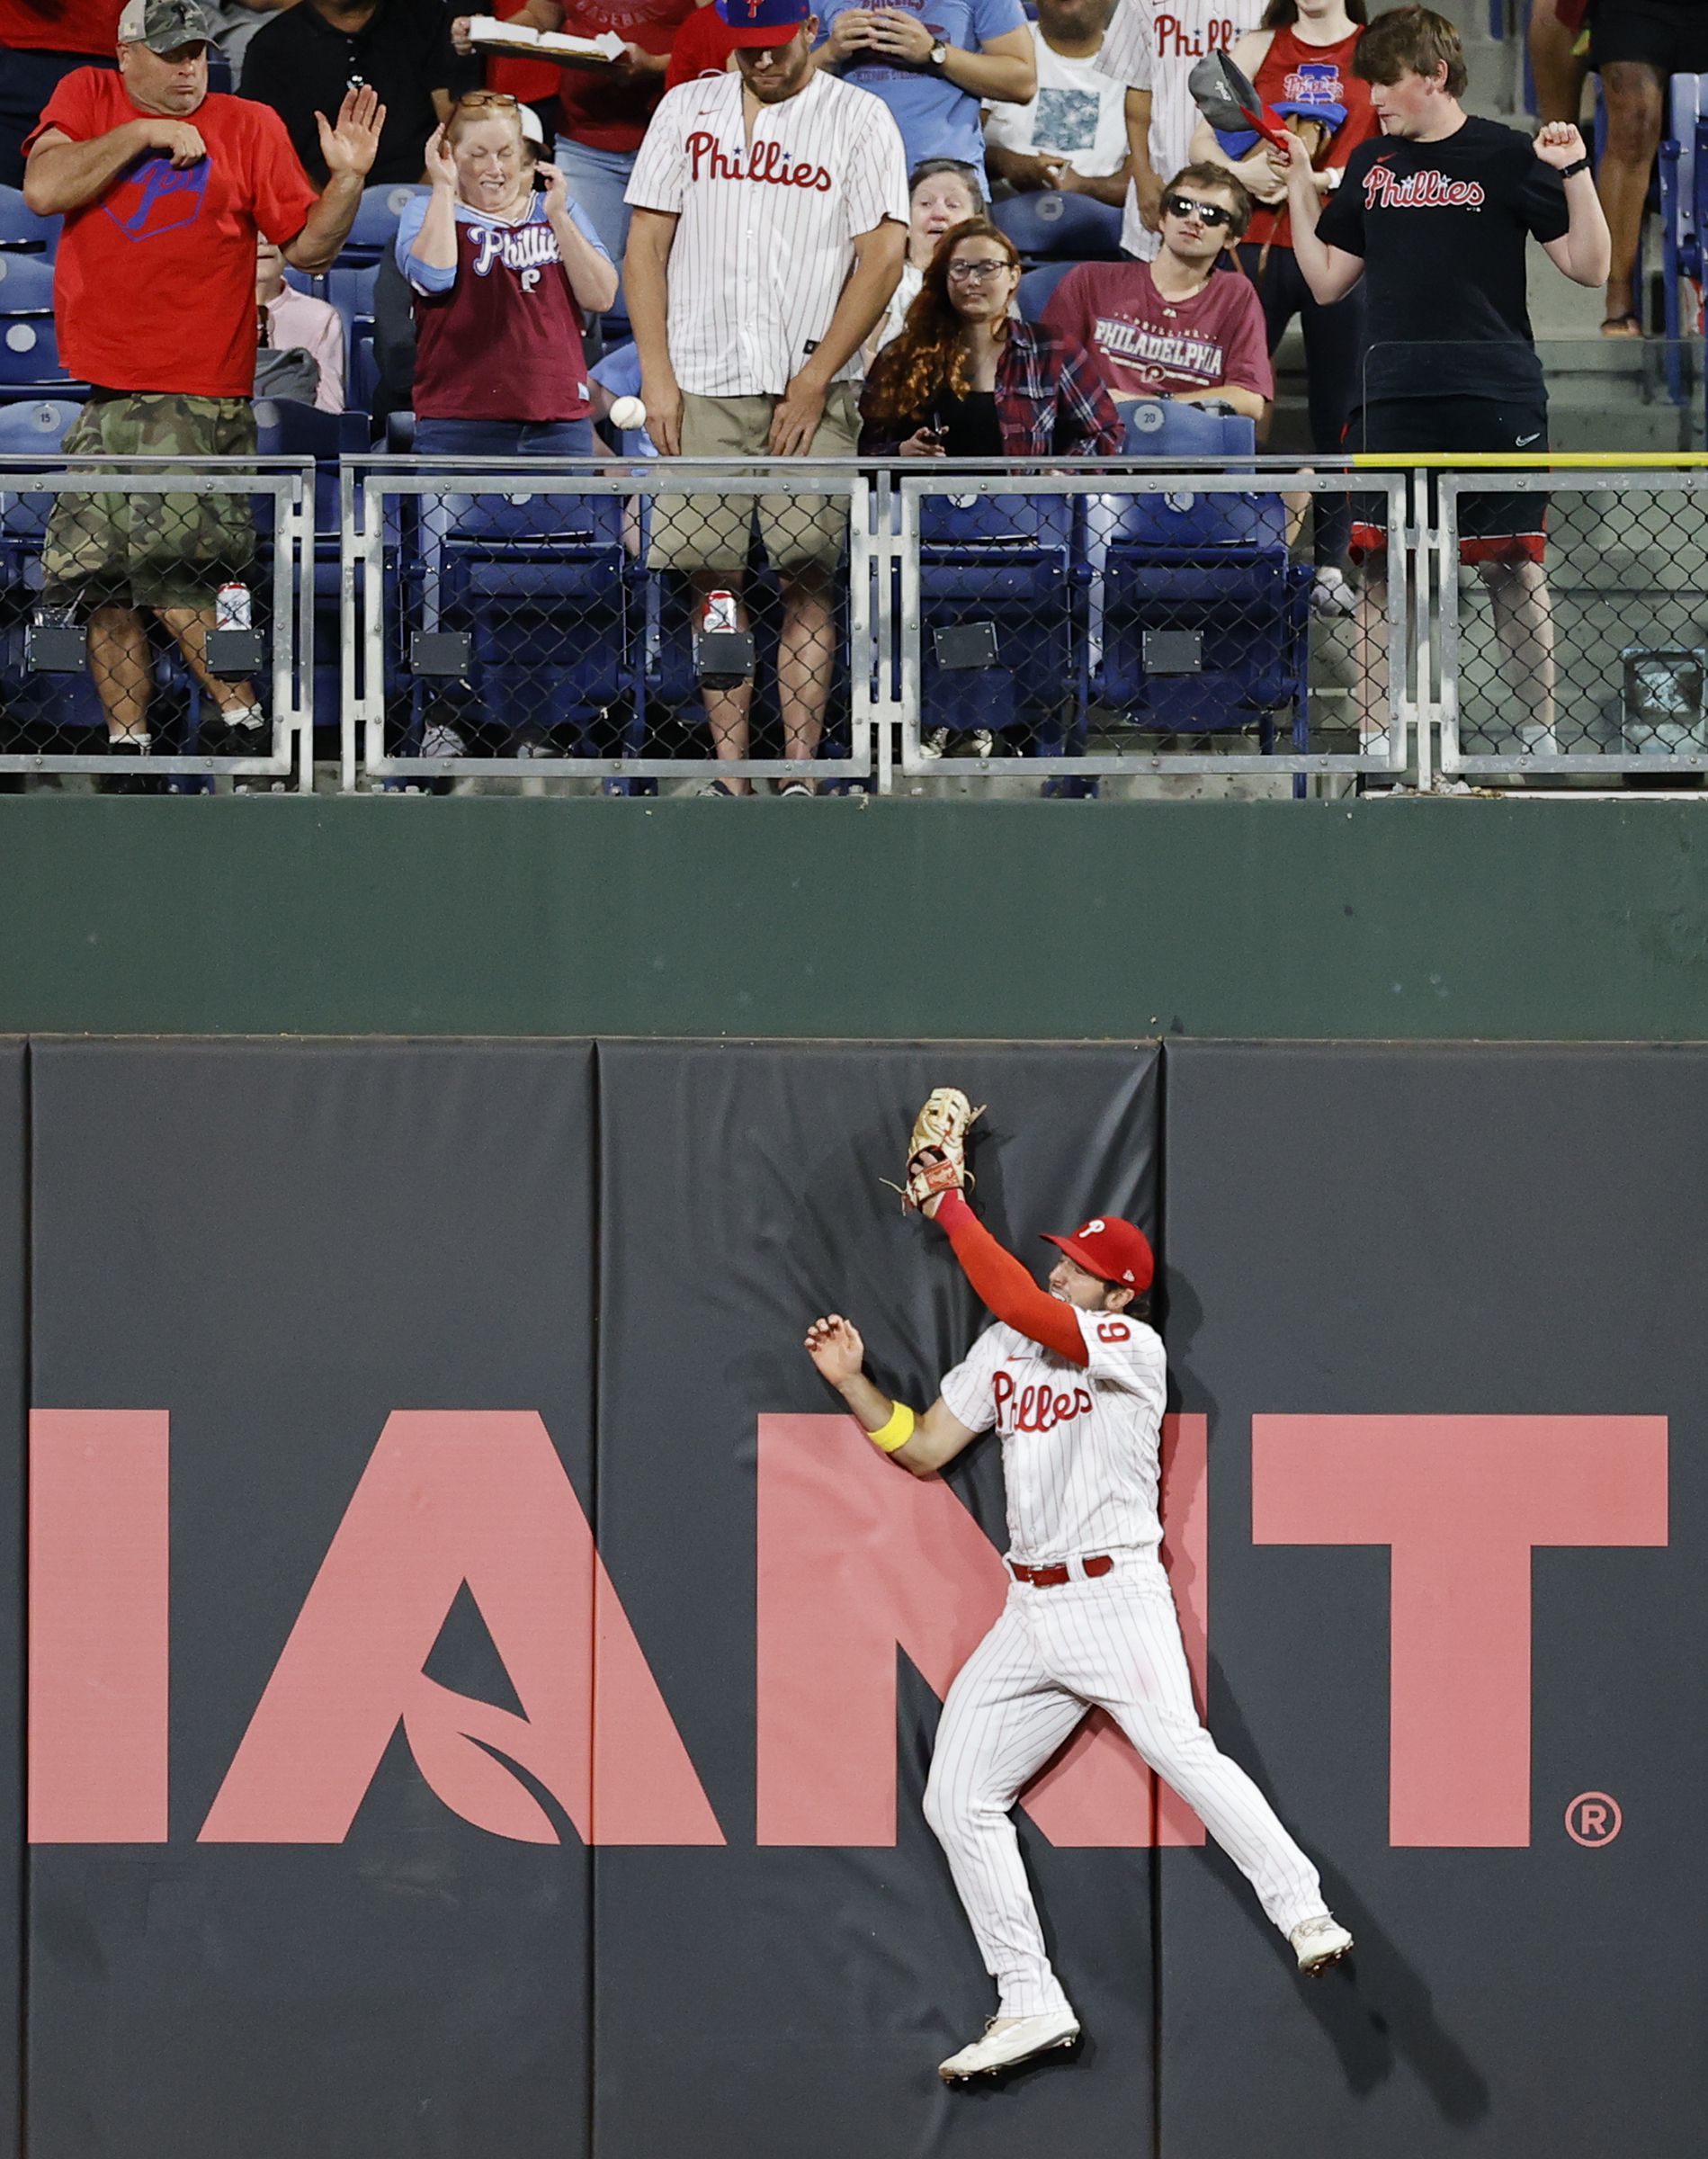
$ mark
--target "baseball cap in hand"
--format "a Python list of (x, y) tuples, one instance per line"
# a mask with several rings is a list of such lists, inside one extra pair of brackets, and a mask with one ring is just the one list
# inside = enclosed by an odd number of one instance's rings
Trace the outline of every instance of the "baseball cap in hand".
[(717, 14), (729, 28), (732, 44), (738, 47), (777, 47), (789, 43), (815, 11), (810, 0), (714, 0)]
[(121, 43), (141, 43), (156, 54), (165, 54), (193, 43), (211, 41), (212, 29), (210, 19), (198, 0), (129, 0), (120, 17), (116, 35)]
[(1141, 1293), (1149, 1287), (1154, 1275), (1154, 1259), (1147, 1239), (1135, 1224), (1118, 1217), (1093, 1217), (1070, 1235), (1042, 1232), (1042, 1239), (1056, 1245), (1078, 1264), (1102, 1280)]

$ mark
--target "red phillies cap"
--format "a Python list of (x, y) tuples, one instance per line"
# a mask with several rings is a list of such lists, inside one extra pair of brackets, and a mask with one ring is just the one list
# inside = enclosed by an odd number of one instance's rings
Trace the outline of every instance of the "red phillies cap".
[(1053, 1243), (1084, 1268), (1104, 1281), (1141, 1293), (1149, 1288), (1154, 1277), (1154, 1259), (1149, 1241), (1136, 1224), (1119, 1217), (1095, 1217), (1086, 1222), (1070, 1235), (1042, 1233), (1043, 1240)]

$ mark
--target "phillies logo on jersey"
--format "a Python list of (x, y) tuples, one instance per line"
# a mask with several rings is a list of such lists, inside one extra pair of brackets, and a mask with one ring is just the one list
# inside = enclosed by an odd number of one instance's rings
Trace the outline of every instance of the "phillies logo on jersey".
[(1202, 36), (1172, 13), (1158, 13), (1155, 18), (1153, 32), (1155, 51), (1159, 58), (1203, 58), (1209, 52), (1230, 47), (1239, 32), (1232, 19), (1211, 18), (1205, 22)]
[(1480, 183), (1450, 180), (1442, 171), (1430, 169), (1401, 178), (1384, 164), (1377, 163), (1364, 176), (1365, 208), (1432, 208), (1442, 207), (1480, 209), (1485, 202), (1485, 192)]
[(774, 139), (751, 145), (745, 160), (740, 154), (725, 151), (713, 133), (698, 130), (689, 135), (684, 145), (690, 160), (692, 180), (697, 183), (704, 176), (713, 180), (747, 180), (768, 184), (823, 192), (829, 192), (833, 179), (827, 167), (806, 162), (792, 163), (786, 147)]
[(1344, 103), (1341, 79), (1337, 67), (1332, 63), (1304, 63), (1286, 76), (1283, 80), (1283, 101), (1303, 103)]
[(201, 211), (209, 182), (209, 161), (206, 157), (179, 171), (163, 157), (152, 157), (139, 164), (103, 202), (103, 211), (129, 239), (138, 243), (195, 222)]
[(557, 239), (548, 225), (532, 225), (518, 228), (482, 228), (471, 234), (474, 253), (473, 269), (478, 276), (487, 276), (496, 260), (502, 260), (505, 267), (519, 272), (535, 270), (561, 259)]
[(1092, 1397), (1084, 1386), (1059, 1392), (1046, 1383), (1016, 1389), (1012, 1375), (999, 1371), (992, 1381), (997, 1429), (1004, 1433), (1046, 1432), (1092, 1411)]

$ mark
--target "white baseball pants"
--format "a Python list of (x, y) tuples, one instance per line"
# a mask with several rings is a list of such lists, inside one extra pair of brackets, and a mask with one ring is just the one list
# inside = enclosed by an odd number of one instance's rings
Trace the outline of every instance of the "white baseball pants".
[(1199, 1719), (1168, 1578), (1155, 1555), (1122, 1554), (1109, 1576), (1044, 1588), (1014, 1583), (1000, 1617), (953, 1682), (946, 1698), (924, 1802), (926, 1819), (945, 1850), (957, 1890), (999, 1993), (998, 2015), (1015, 2017), (1045, 2013), (1068, 2005), (1050, 1963), (1010, 1814), (1019, 1792), (1095, 1706), (1106, 1709), (1146, 1761), (1194, 1811), (1251, 1883), (1266, 1914), (1283, 1933), (1326, 1910), (1318, 1874), (1247, 1773), (1221, 1752)]

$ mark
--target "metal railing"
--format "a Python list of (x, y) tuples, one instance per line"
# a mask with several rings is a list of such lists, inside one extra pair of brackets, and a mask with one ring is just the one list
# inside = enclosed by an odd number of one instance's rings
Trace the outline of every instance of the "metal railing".
[[(713, 780), (836, 789), (1036, 780), (1050, 793), (1089, 792), (1108, 779), (1272, 775), (1301, 793), (1346, 781), (1418, 785), (1708, 774), (1708, 458), (1689, 453), (1598, 457), (1466, 455), (1207, 465), (1128, 458), (1030, 466), (725, 464), (621, 459), (443, 465), (373, 456), (320, 470), (306, 460), (257, 459), (231, 466), (17, 455), (0, 460), (0, 775), (112, 775), (85, 632), (46, 606), (41, 551), (57, 500), (197, 504), (246, 495), (255, 508), (255, 687), (265, 693), (266, 755), (237, 756), (208, 739), (213, 704), (192, 664), (157, 628), (147, 655), (158, 724), (150, 782), (313, 784), (316, 729), (323, 761), (335, 740), (343, 787), (447, 787), (461, 775), (572, 781), (626, 792)], [(1313, 614), (1301, 520), (1337, 496), (1386, 533), (1355, 610)], [(1489, 530), (1511, 539), (1546, 526), (1546, 547), (1481, 545)], [(707, 635), (711, 591), (734, 595)]]
[[(0, 461), (0, 774), (85, 774), (130, 791), (226, 777), (243, 782), (312, 786), (311, 721), (315, 659), (313, 606), (315, 469), (311, 461), (264, 457), (215, 464), (165, 459), (9, 455)], [(240, 579), (250, 620), (222, 627), (192, 622), (191, 650), (165, 618), (204, 612), (187, 594), (198, 578), (210, 586), (228, 570)], [(207, 676), (247, 687), (264, 714), (255, 742), (233, 748)], [(119, 765), (110, 748), (108, 718), (116, 703), (148, 732), (148, 755)], [(115, 609), (135, 605), (141, 644), (88, 620), (90, 590)], [(57, 582), (85, 593), (83, 606), (57, 605)], [(222, 551), (236, 532), (252, 551), (233, 560)], [(183, 579), (176, 603), (167, 589)]]

